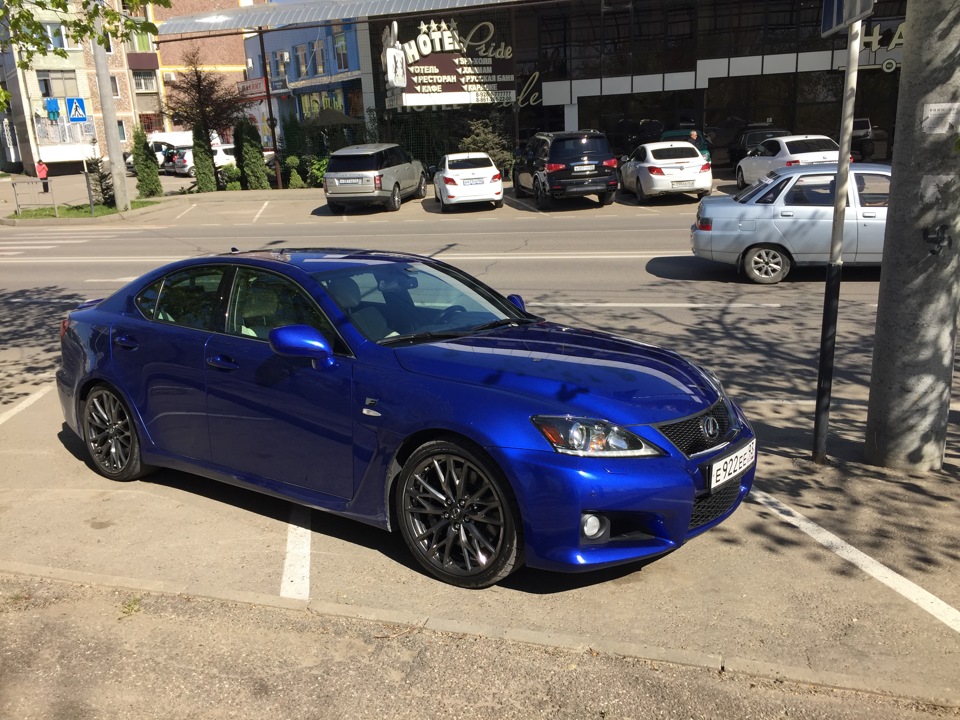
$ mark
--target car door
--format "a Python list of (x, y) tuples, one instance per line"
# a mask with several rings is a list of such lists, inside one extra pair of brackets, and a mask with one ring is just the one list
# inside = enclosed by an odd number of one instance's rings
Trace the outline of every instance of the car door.
[(647, 152), (646, 147), (641, 145), (632, 152), (628, 160), (624, 165), (621, 172), (622, 178), (622, 185), (625, 189), (629, 189), (635, 191), (637, 184), (638, 165), (645, 161)]
[(518, 161), (518, 171), (516, 176), (522, 190), (532, 191), (533, 180), (536, 164), (536, 160), (542, 141), (538, 138), (532, 138), (526, 145)]
[(209, 457), (204, 380), (204, 349), (213, 329), (222, 327), (222, 299), (224, 295), (226, 265), (194, 267), (171, 274), (148, 287), (132, 300), (131, 307), (111, 328), (111, 359), (118, 384), (129, 397), (153, 444), (162, 451), (176, 456), (207, 461)]
[[(237, 272), (229, 302), (226, 333), (211, 337), (205, 349), (207, 408), (209, 414), (211, 457), (214, 464), (264, 480), (286, 483), (339, 498), (353, 497), (353, 361), (330, 323), (308, 294), (289, 278), (254, 268), (240, 267)], [(270, 329), (293, 324), (309, 324), (319, 329), (339, 352), (332, 367), (316, 368), (310, 359), (279, 356), (271, 350), (268, 339)]]
[(891, 178), (888, 174), (872, 172), (852, 172), (851, 177), (851, 184), (855, 191), (857, 226), (858, 238), (855, 262), (866, 264), (880, 263), (882, 259)]
[[(794, 182), (778, 200), (775, 207), (774, 224), (797, 264), (829, 262), (833, 224), (835, 177), (834, 173), (798, 175)], [(855, 261), (857, 245), (857, 226), (856, 217), (848, 196), (848, 201), (845, 213), (842, 253), (843, 261)]]

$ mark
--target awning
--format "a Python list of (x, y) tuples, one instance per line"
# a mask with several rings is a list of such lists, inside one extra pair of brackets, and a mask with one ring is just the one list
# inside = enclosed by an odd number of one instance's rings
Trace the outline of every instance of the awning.
[(301, 24), (313, 24), (357, 18), (372, 18), (444, 10), (453, 10), (514, 4), (519, 4), (519, 0), (314, 0), (310, 2), (286, 3), (270, 3), (218, 10), (212, 10), (192, 15), (174, 17), (158, 23), (159, 36), (181, 35), (192, 33), (208, 33), (257, 28), (276, 28)]

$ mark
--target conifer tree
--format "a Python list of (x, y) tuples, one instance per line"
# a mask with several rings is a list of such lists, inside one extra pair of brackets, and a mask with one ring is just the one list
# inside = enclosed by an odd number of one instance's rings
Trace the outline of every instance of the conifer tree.
[(133, 145), (134, 167), (137, 178), (137, 189), (139, 198), (158, 197), (163, 195), (163, 190), (159, 175), (159, 167), (155, 153), (148, 144), (146, 134), (142, 126), (138, 125), (134, 130), (133, 139)]

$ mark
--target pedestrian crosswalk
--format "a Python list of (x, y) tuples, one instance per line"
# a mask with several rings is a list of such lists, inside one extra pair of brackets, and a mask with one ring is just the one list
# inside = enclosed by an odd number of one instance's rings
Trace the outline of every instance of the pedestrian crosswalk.
[(43, 226), (28, 228), (5, 228), (0, 243), (0, 259), (29, 256), (46, 251), (69, 248), (83, 245), (93, 240), (99, 241), (121, 238), (143, 233), (141, 228), (127, 230), (122, 228), (105, 232), (99, 228), (52, 227)]

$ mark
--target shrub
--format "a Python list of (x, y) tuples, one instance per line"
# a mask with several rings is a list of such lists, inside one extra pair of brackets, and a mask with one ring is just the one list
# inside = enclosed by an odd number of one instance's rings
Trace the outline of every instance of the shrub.
[(155, 153), (150, 147), (147, 141), (146, 134), (142, 126), (137, 125), (134, 131), (132, 142), (133, 146), (134, 168), (137, 178), (137, 189), (139, 198), (157, 197), (163, 195), (163, 189), (159, 177), (159, 167)]

